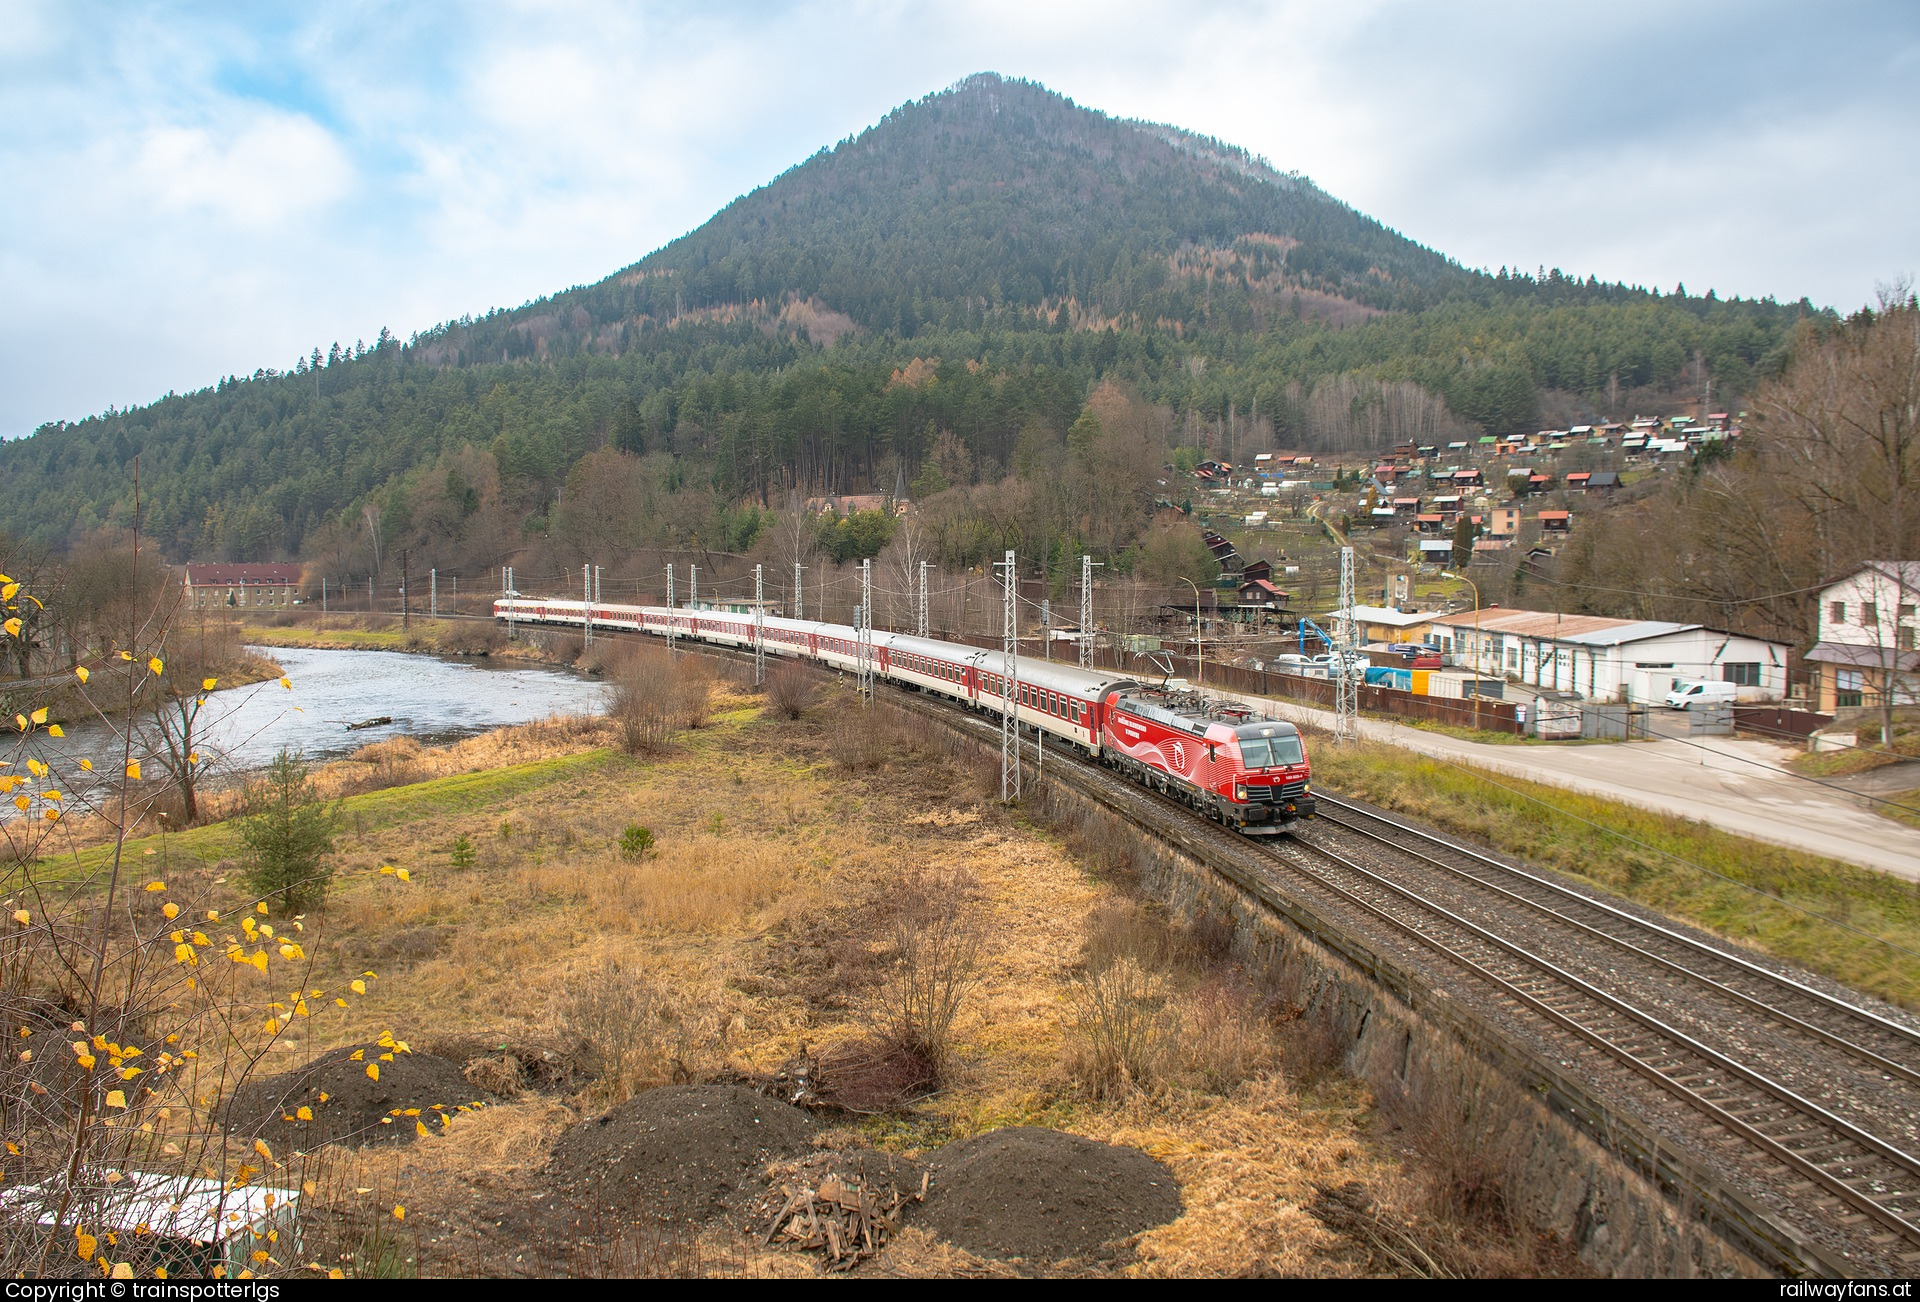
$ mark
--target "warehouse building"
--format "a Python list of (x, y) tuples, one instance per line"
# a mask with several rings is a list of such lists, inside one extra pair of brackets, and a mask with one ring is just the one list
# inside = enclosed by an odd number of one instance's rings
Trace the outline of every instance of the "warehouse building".
[(1776, 701), (1786, 696), (1789, 645), (1688, 624), (1494, 608), (1432, 617), (1430, 638), (1439, 642), (1445, 662), (1492, 676), (1510, 677), (1543, 690), (1575, 693), (1589, 700), (1660, 703), (1678, 679), (1734, 682), (1743, 701)]

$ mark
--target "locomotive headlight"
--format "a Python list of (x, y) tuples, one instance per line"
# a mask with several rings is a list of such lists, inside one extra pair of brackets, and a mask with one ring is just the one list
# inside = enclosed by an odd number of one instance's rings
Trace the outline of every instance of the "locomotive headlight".
[(1248, 790), (1246, 786), (1242, 785), (1237, 785), (1234, 789), (1234, 796), (1237, 802), (1246, 802), (1248, 799)]
[(1302, 794), (1310, 793), (1311, 789), (1310, 782), (1302, 785)]

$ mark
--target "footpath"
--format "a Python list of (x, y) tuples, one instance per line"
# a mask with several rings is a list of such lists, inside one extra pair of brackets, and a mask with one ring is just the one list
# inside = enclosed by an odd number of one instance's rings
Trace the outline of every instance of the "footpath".
[[(1875, 813), (1855, 795), (1785, 770), (1794, 749), (1773, 743), (1725, 736), (1583, 745), (1490, 744), (1462, 740), (1389, 721), (1362, 718), (1357, 724), (1361, 737), (1491, 772), (1556, 786), (1702, 822), (1736, 834), (1920, 881), (1920, 832)], [(1333, 712), (1288, 701), (1225, 692), (1272, 716), (1329, 730), (1334, 724)]]

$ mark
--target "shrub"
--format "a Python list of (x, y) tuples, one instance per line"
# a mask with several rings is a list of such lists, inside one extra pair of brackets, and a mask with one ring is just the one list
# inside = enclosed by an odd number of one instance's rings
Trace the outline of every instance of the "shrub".
[(958, 874), (926, 875), (907, 881), (893, 927), (894, 964), (880, 991), (883, 1037), (931, 1067), (936, 1073), (944, 1072), (952, 1052), (952, 1028), (963, 1001), (977, 979), (980, 944), (980, 922), (971, 903), (972, 880)]
[(333, 871), (327, 859), (340, 823), (339, 805), (323, 802), (314, 789), (300, 754), (282, 749), (260, 777), (247, 784), (239, 833), (244, 850), (243, 882), (263, 899), (275, 901), (284, 917), (323, 905)]
[(767, 676), (766, 695), (769, 704), (776, 716), (790, 720), (798, 720), (812, 701), (814, 682), (811, 672), (798, 662), (784, 662), (776, 665)]
[(463, 833), (456, 838), (450, 851), (450, 858), (454, 868), (463, 870), (472, 868), (476, 861), (476, 852), (468, 836)]
[(620, 838), (619, 846), (621, 855), (630, 860), (644, 858), (652, 849), (655, 843), (654, 834), (646, 827), (631, 823), (624, 830)]
[(1166, 978), (1147, 970), (1131, 958), (1121, 957), (1073, 982), (1072, 998), (1076, 1013), (1071, 1069), (1093, 1098), (1115, 1097), (1133, 1090), (1153, 1091), (1166, 1077), (1178, 1031), (1177, 1019), (1168, 999)]
[(615, 725), (623, 751), (636, 755), (659, 751), (676, 728), (699, 728), (707, 719), (713, 682), (712, 669), (698, 656), (675, 657), (655, 647), (632, 647), (610, 663), (613, 686), (607, 710)]

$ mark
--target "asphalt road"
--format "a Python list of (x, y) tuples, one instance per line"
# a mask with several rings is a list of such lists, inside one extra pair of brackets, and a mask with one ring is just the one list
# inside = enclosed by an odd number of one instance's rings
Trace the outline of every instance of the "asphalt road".
[[(1920, 881), (1920, 832), (1879, 815), (1850, 792), (1821, 785), (1783, 769), (1794, 748), (1745, 738), (1711, 737), (1584, 745), (1511, 745), (1476, 743), (1379, 720), (1359, 720), (1362, 737), (1482, 769), (1561, 787), (1699, 821), (1758, 840), (1803, 850)], [(1246, 697), (1249, 702), (1279, 717), (1331, 729), (1332, 712), (1268, 698)]]

